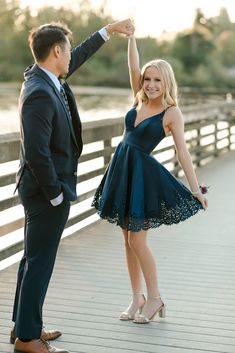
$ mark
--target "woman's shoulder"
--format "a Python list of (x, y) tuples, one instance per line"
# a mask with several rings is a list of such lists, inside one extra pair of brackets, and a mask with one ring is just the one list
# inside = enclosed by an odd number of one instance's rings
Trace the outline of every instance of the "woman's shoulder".
[(179, 107), (177, 106), (171, 106), (166, 109), (166, 116), (170, 118), (168, 119), (182, 119), (183, 117), (182, 113)]
[(179, 106), (172, 105), (174, 106), (170, 106), (166, 108), (166, 112), (170, 113), (171, 114), (182, 114), (181, 110), (180, 110)]
[(167, 108), (165, 114), (165, 125), (169, 127), (169, 128), (173, 126), (180, 126), (184, 125), (183, 116), (181, 111), (179, 107), (177, 106), (171, 106)]

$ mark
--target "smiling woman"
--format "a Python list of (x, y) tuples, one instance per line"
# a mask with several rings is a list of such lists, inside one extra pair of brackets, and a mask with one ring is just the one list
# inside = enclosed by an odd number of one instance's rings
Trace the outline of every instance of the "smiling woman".
[[(206, 209), (208, 205), (207, 200), (201, 192), (185, 140), (183, 119), (182, 114), (177, 104), (177, 87), (173, 71), (169, 63), (161, 59), (150, 61), (140, 70), (138, 53), (135, 38), (130, 35), (128, 43), (128, 60), (131, 85), (135, 101), (132, 107), (125, 116), (125, 129), (122, 141), (118, 145), (111, 161), (96, 191), (92, 204), (97, 210), (100, 217), (120, 227), (124, 237), (126, 256), (132, 290), (132, 301), (125, 311), (118, 317), (124, 321), (131, 320), (138, 324), (148, 324), (158, 313), (160, 317), (165, 317), (165, 306), (160, 296), (158, 285), (155, 261), (147, 242), (147, 231), (152, 228), (179, 223), (193, 216), (201, 209)], [(150, 155), (168, 133), (172, 134), (177, 152), (177, 158), (185, 174), (189, 187), (185, 186), (181, 181), (177, 179), (160, 163)], [(147, 298), (144, 297), (141, 280), (143, 273), (147, 291)]]

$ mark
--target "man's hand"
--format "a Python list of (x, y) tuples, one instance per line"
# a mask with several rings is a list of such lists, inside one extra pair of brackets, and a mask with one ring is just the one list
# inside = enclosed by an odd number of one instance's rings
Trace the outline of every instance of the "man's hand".
[(130, 19), (125, 19), (127, 20), (118, 21), (108, 25), (105, 27), (107, 31), (108, 35), (110, 35), (115, 32), (122, 34), (124, 34), (129, 37), (129, 36), (133, 35), (135, 29)]

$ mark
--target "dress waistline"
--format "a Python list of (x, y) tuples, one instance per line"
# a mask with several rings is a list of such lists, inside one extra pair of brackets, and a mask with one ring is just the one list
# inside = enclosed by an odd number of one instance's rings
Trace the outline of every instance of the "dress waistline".
[(150, 152), (145, 150), (138, 145), (132, 142), (131, 142), (124, 140), (123, 139), (122, 144), (125, 146), (129, 146), (134, 148), (140, 151), (145, 154), (149, 154), (148, 155), (152, 152), (150, 150)]

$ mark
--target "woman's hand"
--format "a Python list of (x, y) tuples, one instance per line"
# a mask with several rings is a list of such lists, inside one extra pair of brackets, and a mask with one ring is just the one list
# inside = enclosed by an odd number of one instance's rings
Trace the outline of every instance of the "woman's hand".
[(206, 210), (208, 207), (208, 201), (206, 197), (200, 192), (197, 194), (192, 195), (199, 200), (202, 205), (204, 210)]

